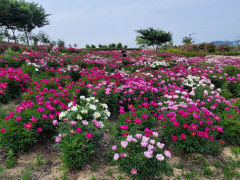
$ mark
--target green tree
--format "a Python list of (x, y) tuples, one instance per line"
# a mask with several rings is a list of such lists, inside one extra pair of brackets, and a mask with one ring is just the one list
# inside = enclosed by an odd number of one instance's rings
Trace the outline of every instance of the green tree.
[(65, 42), (64, 41), (59, 39), (57, 42), (57, 46), (60, 47), (65, 47)]
[(136, 38), (137, 45), (141, 48), (146, 48), (148, 46), (149, 42), (148, 41), (143, 39), (138, 36)]
[(23, 31), (25, 34), (27, 43), (29, 46), (29, 36), (33, 29), (42, 27), (50, 23), (47, 19), (48, 15), (50, 14), (46, 14), (44, 9), (39, 5), (36, 3), (30, 2), (26, 2), (23, 0), (0, 0), (0, 10), (1, 8), (0, 15), (0, 26), (3, 26), (12, 31), (15, 42), (16, 44), (16, 37), (15, 32), (16, 30)]
[(121, 49), (123, 46), (121, 42), (120, 41), (117, 45), (117, 48)]
[(86, 44), (85, 48), (88, 49), (90, 49), (91, 48), (89, 44)]
[(50, 37), (47, 35), (48, 34), (43, 31), (40, 31), (38, 34), (39, 41), (44, 44), (49, 44), (50, 40)]
[(37, 3), (31, 2), (19, 1), (21, 4), (21, 8), (22, 8), (24, 12), (20, 13), (19, 17), (20, 16), (21, 17), (20, 24), (17, 26), (18, 30), (23, 31), (24, 31), (26, 38), (27, 43), (29, 46), (29, 35), (32, 31), (32, 30), (36, 28), (40, 28), (44, 26), (49, 24), (49, 22), (47, 18), (50, 14), (46, 14), (45, 11), (42, 6), (38, 5)]
[(171, 41), (172, 39), (172, 34), (170, 32), (166, 32), (162, 30), (156, 29), (154, 29), (150, 27), (151, 28), (136, 30), (136, 31), (139, 35), (137, 37), (138, 40), (144, 40), (147, 46), (153, 46), (154, 50), (156, 46), (160, 46), (167, 42)]
[(116, 46), (116, 44), (114, 43), (112, 43), (107, 46), (110, 48), (115, 48)]
[(193, 40), (193, 38), (189, 36), (188, 38), (187, 36), (183, 38), (182, 42), (185, 44), (192, 44)]

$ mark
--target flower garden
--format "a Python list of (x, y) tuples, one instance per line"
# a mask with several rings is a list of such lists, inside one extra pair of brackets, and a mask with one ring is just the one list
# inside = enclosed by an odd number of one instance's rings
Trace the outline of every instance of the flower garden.
[[(84, 168), (92, 161), (97, 163), (99, 155), (104, 159), (104, 163), (116, 166), (126, 179), (155, 179), (176, 177), (175, 169), (181, 165), (170, 163), (171, 159), (179, 156), (183, 159), (192, 156), (204, 164), (202, 157), (219, 158), (225, 146), (233, 146), (236, 157), (215, 167), (221, 169), (224, 173), (216, 179), (240, 179), (240, 161), (239, 156), (240, 136), (240, 59), (219, 57), (200, 57), (188, 58), (180, 56), (179, 57), (167, 52), (163, 53), (146, 50), (127, 50), (127, 57), (122, 57), (121, 51), (99, 51), (68, 48), (52, 48), (48, 46), (41, 46), (31, 49), (17, 45), (2, 43), (0, 47), (0, 105), (5, 106), (14, 101), (17, 106), (10, 112), (0, 111), (0, 141), (1, 153), (8, 153), (1, 161), (7, 167), (14, 168), (17, 161), (17, 157), (24, 153), (31, 153), (32, 149), (48, 142), (53, 142), (52, 146), (58, 150), (62, 167), (69, 172), (75, 172)], [(207, 166), (203, 166), (198, 179), (205, 176), (211, 179), (214, 172)], [(181, 174), (183, 179), (193, 179), (191, 172)], [(115, 179), (109, 175), (108, 179)]]

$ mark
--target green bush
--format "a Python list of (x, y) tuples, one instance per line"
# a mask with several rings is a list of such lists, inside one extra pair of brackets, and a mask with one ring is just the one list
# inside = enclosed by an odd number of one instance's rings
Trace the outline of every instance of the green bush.
[(228, 144), (235, 145), (240, 145), (240, 119), (238, 113), (235, 109), (231, 108), (233, 109), (231, 109), (227, 111), (225, 110), (218, 114), (222, 119), (219, 121), (219, 125), (223, 127), (223, 133), (221, 137), (222, 137), (224, 141)]
[(64, 165), (66, 167), (70, 169), (81, 169), (86, 163), (90, 156), (91, 155), (96, 152), (96, 145), (90, 140), (86, 138), (85, 134), (81, 132), (73, 135), (69, 134), (66, 134), (62, 139), (60, 144), (59, 142), (59, 146), (61, 150), (61, 156), (62, 162)]
[(228, 75), (232, 77), (235, 76), (237, 75), (235, 74), (240, 74), (240, 68), (236, 66), (230, 65), (226, 65), (228, 66), (224, 66), (223, 69), (223, 73), (227, 73)]
[(9, 120), (9, 123), (8, 123), (4, 126), (6, 130), (4, 133), (0, 133), (0, 147), (4, 147), (8, 149), (8, 150), (12, 149), (15, 152), (24, 152), (30, 150), (30, 146), (31, 148), (33, 144), (36, 143), (38, 135), (37, 131), (27, 131), (25, 127), (24, 129), (24, 126), (19, 124), (19, 123), (12, 119), (13, 120)]

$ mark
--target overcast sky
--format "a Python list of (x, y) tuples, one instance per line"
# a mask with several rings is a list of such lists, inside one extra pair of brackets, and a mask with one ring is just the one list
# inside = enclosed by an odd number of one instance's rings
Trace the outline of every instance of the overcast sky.
[(47, 13), (52, 14), (49, 18), (51, 24), (40, 29), (46, 32), (53, 40), (62, 39), (68, 43), (72, 44), (77, 43), (79, 47), (83, 47), (87, 44), (105, 44), (121, 42), (131, 47), (136, 47), (136, 43), (135, 39), (137, 34), (135, 30), (143, 28), (152, 27), (172, 32), (173, 36), (174, 44), (181, 44), (182, 37), (187, 36), (191, 33), (196, 33), (192, 35), (196, 43), (207, 42), (218, 40), (235, 40), (240, 39), (240, 0), (26, 0), (36, 2), (43, 6)]

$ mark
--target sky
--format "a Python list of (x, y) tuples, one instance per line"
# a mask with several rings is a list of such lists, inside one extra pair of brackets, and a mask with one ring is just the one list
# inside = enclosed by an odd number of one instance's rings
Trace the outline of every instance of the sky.
[(32, 2), (36, 2), (42, 6), (50, 16), (49, 17), (50, 24), (40, 29), (34, 30), (35, 33), (41, 30), (45, 31), (52, 40), (63, 39), (67, 44), (78, 44), (78, 47), (85, 47), (86, 44), (108, 44), (121, 42), (129, 47), (137, 47), (135, 39), (137, 35), (136, 30), (151, 27), (173, 33), (173, 42), (178, 45), (181, 44), (182, 38), (191, 34), (196, 43), (206, 42), (210, 42), (218, 40), (236, 40), (240, 39), (240, 0), (26, 0)]

